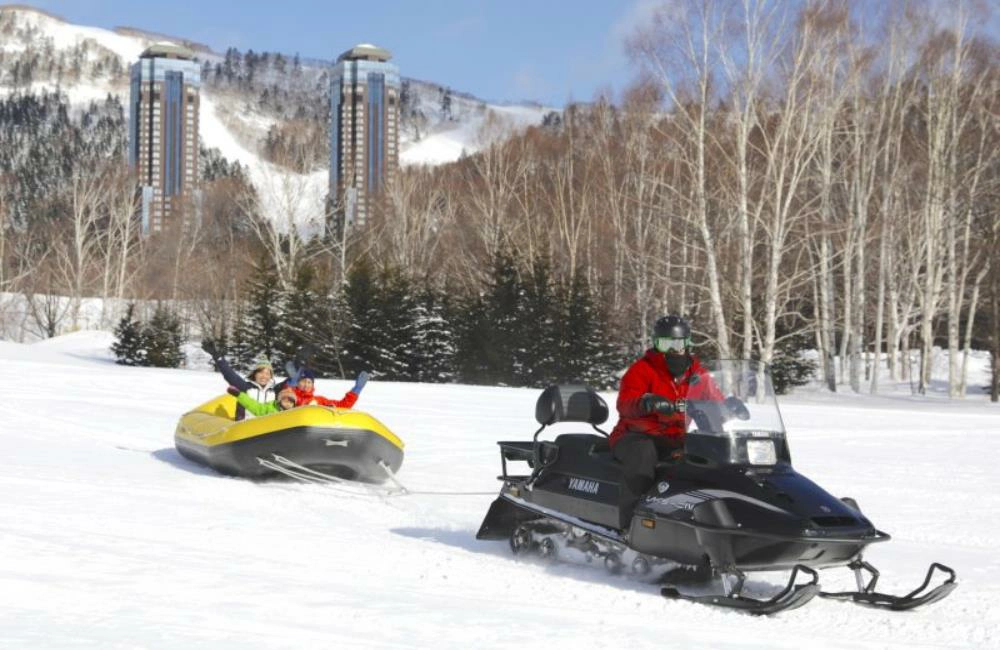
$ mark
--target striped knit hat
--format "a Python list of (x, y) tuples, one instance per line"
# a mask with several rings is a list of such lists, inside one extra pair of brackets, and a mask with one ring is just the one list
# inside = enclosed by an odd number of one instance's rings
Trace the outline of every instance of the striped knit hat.
[(273, 367), (270, 361), (266, 357), (262, 356), (256, 359), (253, 364), (252, 373), (265, 368), (273, 372)]

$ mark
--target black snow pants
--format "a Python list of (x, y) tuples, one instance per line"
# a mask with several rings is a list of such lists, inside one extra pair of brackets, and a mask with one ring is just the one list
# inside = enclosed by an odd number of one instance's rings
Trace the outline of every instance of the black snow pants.
[(651, 436), (643, 433), (627, 432), (617, 441), (612, 450), (614, 457), (623, 465), (623, 482), (619, 507), (622, 528), (627, 526), (635, 506), (639, 499), (647, 493), (655, 482), (655, 467), (659, 461), (668, 459), (673, 452), (681, 448), (682, 442), (660, 436)]

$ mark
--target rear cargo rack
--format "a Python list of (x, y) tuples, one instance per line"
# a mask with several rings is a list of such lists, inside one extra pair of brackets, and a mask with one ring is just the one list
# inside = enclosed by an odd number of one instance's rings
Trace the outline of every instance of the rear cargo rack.
[(496, 444), (500, 445), (502, 470), (502, 475), (498, 476), (498, 480), (527, 479), (530, 475), (512, 475), (508, 474), (507, 465), (507, 461), (524, 461), (528, 463), (529, 467), (534, 467), (535, 448), (535, 442), (531, 441), (500, 441)]

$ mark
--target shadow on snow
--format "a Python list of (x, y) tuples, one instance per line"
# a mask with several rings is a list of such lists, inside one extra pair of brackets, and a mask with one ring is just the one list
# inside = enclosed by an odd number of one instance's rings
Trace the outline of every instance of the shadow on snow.
[(223, 476), (211, 468), (199, 464), (185, 458), (173, 447), (169, 447), (150, 452), (150, 455), (157, 460), (193, 474), (208, 476)]
[(458, 530), (443, 528), (403, 527), (391, 529), (392, 533), (419, 540), (432, 542), (467, 551), (479, 555), (486, 555), (519, 565), (538, 569), (553, 575), (588, 583), (606, 585), (652, 596), (658, 598), (660, 585), (650, 582), (646, 582), (626, 574), (611, 574), (598, 563), (589, 564), (573, 562), (547, 561), (536, 558), (519, 558), (514, 556), (507, 541), (489, 541), (477, 540), (473, 530)]

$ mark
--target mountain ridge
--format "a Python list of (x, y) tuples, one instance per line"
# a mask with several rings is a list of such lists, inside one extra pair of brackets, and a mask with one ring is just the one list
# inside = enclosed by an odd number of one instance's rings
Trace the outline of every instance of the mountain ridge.
[[(220, 54), (208, 46), (189, 39), (132, 26), (109, 29), (76, 24), (45, 10), (21, 3), (0, 5), (0, 94), (7, 95), (19, 90), (59, 90), (66, 93), (69, 104), (88, 102), (109, 93), (127, 105), (127, 68), (148, 45), (160, 40), (176, 41), (198, 51), (204, 70), (213, 71), (235, 53), (241, 59), (250, 55), (295, 60), (302, 78), (295, 80), (274, 74), (265, 79), (282, 93), (297, 93), (296, 101), (304, 102), (316, 120), (326, 109), (327, 74), (333, 62), (302, 58), (296, 55), (228, 49)], [(405, 77), (411, 101), (403, 107), (400, 150), (402, 165), (442, 165), (483, 148), (501, 134), (541, 123), (544, 116), (554, 110), (537, 104), (511, 103), (493, 104), (439, 83)], [(279, 114), (269, 114), (255, 93), (262, 85), (259, 80), (255, 87), (252, 77), (248, 87), (203, 79), (203, 96), (210, 105), (236, 116), (247, 117), (238, 128), (229, 123), (222, 126), (260, 162), (264, 162), (263, 148), (269, 129), (286, 120)], [(224, 149), (228, 139), (211, 127), (200, 134), (205, 146)], [(12, 78), (11, 68), (18, 68), (22, 71), (33, 63), (31, 80)], [(485, 134), (484, 124), (499, 121), (510, 127)], [(65, 75), (62, 64), (84, 67), (78, 75)], [(257, 163), (241, 154), (243, 164)]]

